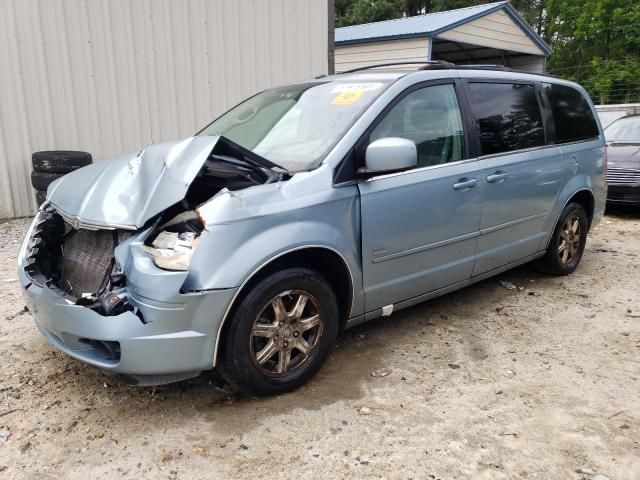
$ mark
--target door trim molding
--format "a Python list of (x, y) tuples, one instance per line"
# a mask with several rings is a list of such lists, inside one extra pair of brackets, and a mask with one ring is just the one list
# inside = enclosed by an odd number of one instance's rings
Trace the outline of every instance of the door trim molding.
[(459, 160), (454, 162), (450, 162), (427, 166), (390, 173), (373, 176), (364, 180), (362, 180), (358, 183), (370, 183), (377, 180), (381, 180), (409, 174), (417, 174), (424, 171), (447, 167), (459, 165), (472, 162), (476, 162), (479, 160), (476, 157)]
[(476, 231), (441, 241), (408, 249), (378, 257), (372, 259), (372, 263), (378, 263), (421, 252), (459, 242), (475, 238), (480, 236), (480, 232)]
[(541, 213), (532, 215), (522, 218), (514, 220), (480, 230), (480, 235), (488, 234), (498, 230), (506, 228), (543, 217), (549, 216), (549, 212), (543, 212)]

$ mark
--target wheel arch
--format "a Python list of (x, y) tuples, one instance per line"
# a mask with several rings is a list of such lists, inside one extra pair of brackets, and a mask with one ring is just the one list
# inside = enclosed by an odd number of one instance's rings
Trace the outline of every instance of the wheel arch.
[(595, 196), (590, 189), (584, 188), (574, 193), (568, 200), (565, 204), (565, 208), (569, 203), (575, 202), (579, 204), (584, 208), (587, 215), (588, 225), (588, 229), (590, 229), (594, 217), (595, 209)]
[(232, 299), (219, 326), (215, 340), (213, 364), (215, 367), (220, 347), (220, 343), (229, 325), (229, 320), (245, 294), (256, 284), (271, 273), (290, 267), (298, 267), (309, 268), (321, 274), (326, 278), (337, 297), (340, 315), (340, 329), (344, 328), (353, 308), (354, 290), (354, 278), (348, 263), (342, 254), (333, 248), (323, 245), (306, 245), (289, 249), (274, 256), (255, 269), (245, 278)]
[(595, 213), (595, 196), (592, 190), (586, 186), (581, 188), (580, 188), (565, 196), (566, 200), (562, 203), (560, 208), (554, 213), (552, 224), (548, 225), (548, 234), (543, 244), (541, 245), (543, 250), (547, 249), (559, 220), (562, 213), (567, 205), (572, 202), (576, 202), (583, 206), (587, 215), (588, 225), (588, 229), (590, 229)]

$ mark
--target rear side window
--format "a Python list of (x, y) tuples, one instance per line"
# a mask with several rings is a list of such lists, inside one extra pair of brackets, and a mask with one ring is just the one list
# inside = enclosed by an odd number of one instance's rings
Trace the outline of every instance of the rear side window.
[(483, 83), (469, 83), (471, 107), (478, 124), (482, 155), (501, 153), (545, 145), (544, 131), (541, 114), (533, 85), (504, 83)]
[(544, 88), (549, 102), (554, 120), (556, 136), (556, 143), (564, 143), (595, 138), (599, 136), (598, 128), (592, 111), (587, 101), (581, 93), (573, 88), (561, 85), (551, 84), (544, 84)]

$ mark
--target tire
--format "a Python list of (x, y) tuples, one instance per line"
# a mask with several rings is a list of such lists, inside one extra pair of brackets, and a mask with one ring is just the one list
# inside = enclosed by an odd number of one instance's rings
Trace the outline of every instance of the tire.
[(57, 179), (62, 177), (65, 174), (57, 173), (47, 173), (35, 171), (31, 171), (31, 182), (34, 189), (41, 191), (46, 191), (48, 187), (51, 183)]
[[(580, 204), (573, 202), (567, 205), (563, 210), (560, 216), (549, 243), (546, 254), (537, 262), (536, 266), (541, 272), (557, 275), (567, 275), (572, 273), (577, 267), (585, 250), (588, 227), (588, 222), (586, 213), (584, 209)], [(577, 233), (571, 231), (575, 228), (578, 229)]]
[(34, 171), (46, 173), (68, 173), (77, 169), (88, 165), (92, 163), (92, 158), (91, 153), (79, 151), (41, 151), (32, 153), (32, 163)]
[[(309, 380), (321, 367), (331, 351), (337, 337), (339, 326), (338, 304), (334, 293), (326, 279), (314, 271), (303, 268), (289, 268), (271, 274), (255, 284), (242, 300), (229, 320), (229, 324), (221, 341), (221, 367), (223, 375), (233, 387), (246, 394), (259, 397), (280, 394), (294, 390)], [(295, 308), (302, 295), (307, 297), (299, 316)], [(297, 346), (306, 349), (311, 348), (306, 356)], [(280, 316), (276, 312), (276, 305), (280, 306)], [(273, 351), (270, 356), (264, 353), (268, 351)]]
[(38, 207), (46, 200), (46, 196), (47, 192), (45, 191), (43, 191), (37, 190), (35, 195)]

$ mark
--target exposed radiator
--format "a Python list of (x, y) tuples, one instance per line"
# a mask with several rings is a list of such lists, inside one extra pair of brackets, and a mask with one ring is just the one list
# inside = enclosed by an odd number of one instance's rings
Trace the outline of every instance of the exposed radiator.
[(63, 251), (62, 280), (63, 288), (69, 290), (77, 298), (81, 298), (83, 294), (93, 294), (98, 292), (110, 267), (116, 242), (113, 235), (117, 235), (119, 243), (130, 236), (129, 232), (106, 230), (82, 230), (71, 231), (64, 242)]

